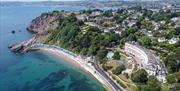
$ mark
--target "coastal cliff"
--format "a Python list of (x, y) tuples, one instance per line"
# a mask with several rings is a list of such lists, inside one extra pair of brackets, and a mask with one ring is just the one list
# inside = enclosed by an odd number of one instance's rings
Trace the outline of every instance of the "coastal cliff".
[(59, 21), (62, 16), (60, 15), (62, 14), (56, 13), (42, 13), (44, 14), (40, 14), (42, 15), (32, 20), (32, 22), (31, 22), (29, 27), (27, 27), (27, 30), (33, 33), (40, 35), (44, 35), (48, 34), (48, 30), (52, 30), (58, 27)]
[(27, 30), (33, 34), (32, 38), (28, 40), (22, 41), (22, 42), (11, 45), (7, 48), (9, 48), (12, 50), (10, 51), (17, 52), (26, 52), (28, 50), (29, 46), (33, 45), (33, 44), (38, 42), (42, 42), (44, 38), (46, 38), (48, 36), (48, 32), (51, 30), (53, 30), (57, 28), (62, 17), (62, 15), (60, 13), (56, 12), (50, 12), (48, 13), (44, 13), (42, 14), (38, 17), (32, 20), (30, 24), (27, 28)]

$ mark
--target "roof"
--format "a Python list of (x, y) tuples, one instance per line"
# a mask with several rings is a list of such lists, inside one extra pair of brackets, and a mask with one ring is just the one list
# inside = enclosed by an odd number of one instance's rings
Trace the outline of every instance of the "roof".
[(156, 65), (158, 64), (157, 60), (153, 54), (154, 53), (152, 53), (147, 49), (143, 47), (136, 44), (131, 43), (127, 43), (134, 46), (140, 49), (141, 50), (147, 55), (148, 59), (148, 63)]

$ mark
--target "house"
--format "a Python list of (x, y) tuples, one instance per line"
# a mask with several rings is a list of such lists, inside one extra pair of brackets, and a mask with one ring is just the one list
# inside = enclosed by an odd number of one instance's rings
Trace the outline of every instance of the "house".
[(165, 21), (160, 21), (161, 24), (165, 24), (167, 22)]
[(158, 38), (158, 42), (163, 42), (167, 41), (167, 39), (163, 37), (159, 37), (161, 38)]
[(91, 26), (98, 27), (98, 25), (96, 23), (92, 22), (85, 22), (85, 24)]
[(121, 31), (117, 31), (116, 29), (115, 33), (117, 34), (121, 34)]
[(176, 17), (171, 19), (174, 23), (175, 21), (175, 27), (178, 27), (180, 24), (180, 17)]
[(180, 17), (176, 17), (174, 18), (170, 19), (174, 22), (180, 22)]
[(85, 14), (80, 14), (82, 15), (78, 15), (75, 17), (79, 20), (85, 21), (83, 20), (88, 20), (90, 18)]
[(165, 30), (159, 30), (160, 33), (165, 33), (167, 31)]
[(109, 29), (104, 29), (103, 31), (106, 33), (111, 32), (111, 30)]
[(150, 37), (152, 37), (153, 36), (152, 31), (148, 31), (147, 33), (146, 31), (146, 35)]
[(169, 44), (174, 44), (178, 42), (179, 40), (179, 38), (170, 38), (172, 39), (168, 40)]
[(91, 13), (90, 16), (91, 17), (95, 17), (103, 15), (101, 14), (103, 13), (99, 11), (95, 11)]
[(148, 31), (145, 29), (141, 29), (141, 32), (147, 35), (148, 37), (152, 37), (153, 36), (152, 31)]
[(108, 24), (113, 22), (114, 18), (112, 17), (98, 17), (95, 19), (97, 24), (101, 24), (108, 23)]
[(116, 27), (108, 27), (110, 28), (106, 28), (105, 27), (104, 32), (113, 32), (111, 31), (115, 30)]
[(153, 27), (154, 25), (154, 30), (158, 30), (160, 26), (160, 24), (155, 22), (156, 21), (152, 21)]
[(124, 24), (125, 23), (127, 23), (127, 26), (130, 27), (134, 25), (135, 23), (136, 25), (136, 20), (125, 20)]

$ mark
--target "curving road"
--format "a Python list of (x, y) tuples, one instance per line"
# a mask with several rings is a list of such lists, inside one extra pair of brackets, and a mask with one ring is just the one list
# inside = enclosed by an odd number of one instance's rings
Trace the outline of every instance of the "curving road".
[[(94, 64), (92, 64), (92, 67), (93, 65), (96, 70), (97, 71), (108, 81), (111, 86), (113, 86), (113, 89), (116, 91), (124, 91), (124, 89), (118, 85), (105, 73), (103, 69), (101, 69), (101, 68), (96, 60), (94, 60)], [(35, 48), (41, 47), (40, 48), (44, 47), (51, 48), (55, 48), (60, 50), (64, 50), (62, 51), (67, 52), (72, 55), (74, 56), (76, 55), (72, 53), (68, 51), (67, 51), (62, 48), (56, 46), (50, 45), (41, 44), (37, 44), (35, 45), (34, 43), (34, 45), (30, 47)]]
[(102, 70), (97, 61), (94, 61), (94, 64), (92, 64), (95, 68), (103, 77), (107, 79), (112, 86), (113, 86), (116, 91), (124, 91), (121, 86), (120, 88), (107, 74)]

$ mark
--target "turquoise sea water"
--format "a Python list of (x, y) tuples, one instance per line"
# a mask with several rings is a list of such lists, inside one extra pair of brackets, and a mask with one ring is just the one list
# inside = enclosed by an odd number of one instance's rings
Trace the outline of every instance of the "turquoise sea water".
[[(72, 7), (68, 6), (58, 7), (47, 7), (29, 6), (27, 7), (0, 7), (0, 91), (102, 91), (102, 85), (94, 78), (83, 72), (72, 65), (68, 63), (62, 59), (60, 59), (53, 55), (48, 53), (42, 52), (32, 52), (25, 54), (15, 54), (11, 52), (10, 51), (7, 47), (11, 44), (25, 40), (30, 38), (31, 34), (30, 33), (26, 31), (26, 28), (32, 19), (33, 19), (42, 13), (54, 10), (67, 10), (74, 11), (82, 9), (87, 9), (83, 7)], [(13, 29), (17, 32), (14, 34), (10, 33)]]

